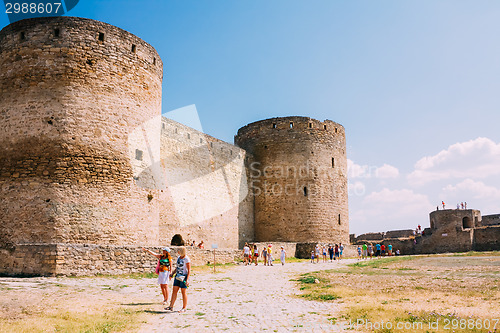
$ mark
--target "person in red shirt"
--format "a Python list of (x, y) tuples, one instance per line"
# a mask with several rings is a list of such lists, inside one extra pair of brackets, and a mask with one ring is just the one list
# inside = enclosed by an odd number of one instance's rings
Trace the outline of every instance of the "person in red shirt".
[(385, 256), (385, 245), (382, 244), (381, 247), (381, 255), (384, 256)]

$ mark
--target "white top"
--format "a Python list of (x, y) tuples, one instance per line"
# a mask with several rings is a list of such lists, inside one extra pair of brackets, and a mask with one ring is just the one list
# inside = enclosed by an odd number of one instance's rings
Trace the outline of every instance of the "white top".
[(184, 258), (178, 257), (177, 262), (177, 270), (176, 272), (177, 274), (187, 276), (188, 272), (187, 265), (187, 263), (190, 263), (190, 261), (189, 257), (185, 256)]
[(245, 246), (244, 249), (244, 253), (245, 255), (249, 255), (250, 253), (250, 248), (247, 246)]

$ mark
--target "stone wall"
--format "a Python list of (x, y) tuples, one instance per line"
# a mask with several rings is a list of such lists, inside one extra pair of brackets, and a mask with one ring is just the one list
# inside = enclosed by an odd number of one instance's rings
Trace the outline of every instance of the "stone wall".
[(255, 240), (260, 241), (283, 241), (304, 242), (315, 240), (326, 242), (334, 238), (348, 244), (349, 239), (347, 193), (347, 166), (345, 132), (340, 124), (327, 120), (323, 122), (305, 117), (285, 117), (264, 120), (252, 123), (240, 129), (235, 137), (235, 143), (252, 155), (253, 160), (249, 167), (251, 188), (254, 194), (255, 214)]
[(185, 240), (203, 241), (208, 248), (213, 244), (217, 244), (219, 248), (238, 248), (242, 243), (253, 239), (253, 197), (249, 192), (247, 180), (247, 171), (245, 165), (246, 154), (244, 150), (171, 120), (163, 118), (161, 122), (162, 126), (161, 145), (161, 167), (164, 174), (166, 186), (160, 193), (160, 243), (169, 244), (173, 234), (181, 234)]
[(474, 230), (474, 242), (473, 249), (477, 251), (491, 251), (495, 250), (500, 251), (500, 224), (495, 226), (481, 227)]
[[(146, 272), (154, 272), (158, 261), (151, 255), (144, 252), (141, 247), (133, 245), (107, 245), (85, 244), (24, 244), (16, 246), (12, 253), (8, 254), (6, 250), (0, 250), (3, 259), (0, 263), (0, 275), (15, 276), (34, 276), (75, 275), (79, 276), (101, 274), (124, 274)], [(214, 251), (210, 250), (187, 247), (187, 254), (190, 258), (194, 266), (205, 265), (214, 262)], [(241, 259), (241, 251), (234, 249), (215, 249), (216, 263), (231, 263)], [(176, 247), (171, 247), (173, 260), (177, 258)], [(160, 247), (145, 247), (155, 252), (160, 252)]]
[(495, 214), (497, 215), (492, 215), (482, 216), (482, 220), (481, 225), (484, 226), (489, 226), (500, 225), (500, 214)]
[(384, 238), (394, 238), (409, 237), (413, 235), (414, 231), (415, 230), (409, 229), (405, 229), (403, 230), (396, 230), (388, 231), (384, 234)]

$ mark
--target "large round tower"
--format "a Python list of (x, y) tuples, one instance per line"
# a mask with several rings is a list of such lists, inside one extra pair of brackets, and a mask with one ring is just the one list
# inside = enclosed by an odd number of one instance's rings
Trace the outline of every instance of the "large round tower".
[(253, 159), (248, 161), (250, 181), (255, 197), (255, 237), (257, 241), (327, 242), (336, 242), (349, 243), (349, 233), (346, 144), (344, 126), (329, 120), (321, 121), (305, 117), (285, 117), (264, 120), (252, 123), (240, 129), (235, 137), (235, 143), (250, 153)]
[[(70, 17), (54, 17), (22, 20), (5, 27), (0, 33), (0, 119), (2, 126), (0, 133), (0, 218), (1, 224), (0, 249), (18, 250), (23, 246), (34, 246), (38, 244), (154, 244), (158, 238), (158, 212), (155, 206), (156, 193), (135, 185), (132, 169), (135, 160), (147, 160), (148, 147), (130, 147), (129, 134), (152, 118), (161, 114), (162, 62), (155, 49), (137, 37), (119, 28), (93, 20)], [(18, 272), (38, 271), (37, 264), (27, 263), (33, 267), (17, 268)], [(42, 269), (51, 271), (48, 263)]]

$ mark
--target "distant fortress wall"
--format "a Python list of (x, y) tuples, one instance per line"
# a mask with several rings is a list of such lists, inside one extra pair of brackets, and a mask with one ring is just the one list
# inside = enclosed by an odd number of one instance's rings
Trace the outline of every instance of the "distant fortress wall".
[(384, 233), (377, 233), (378, 237), (373, 237), (374, 233), (360, 235), (352, 240), (355, 244), (378, 243), (387, 245), (392, 244), (394, 250), (399, 249), (402, 254), (429, 254), (436, 253), (476, 251), (500, 250), (500, 215), (481, 216), (480, 210), (469, 209), (465, 210), (455, 209), (449, 209), (447, 210), (438, 210), (430, 213), (430, 228), (425, 228), (422, 234), (410, 235), (400, 231), (395, 232), (391, 231)]

